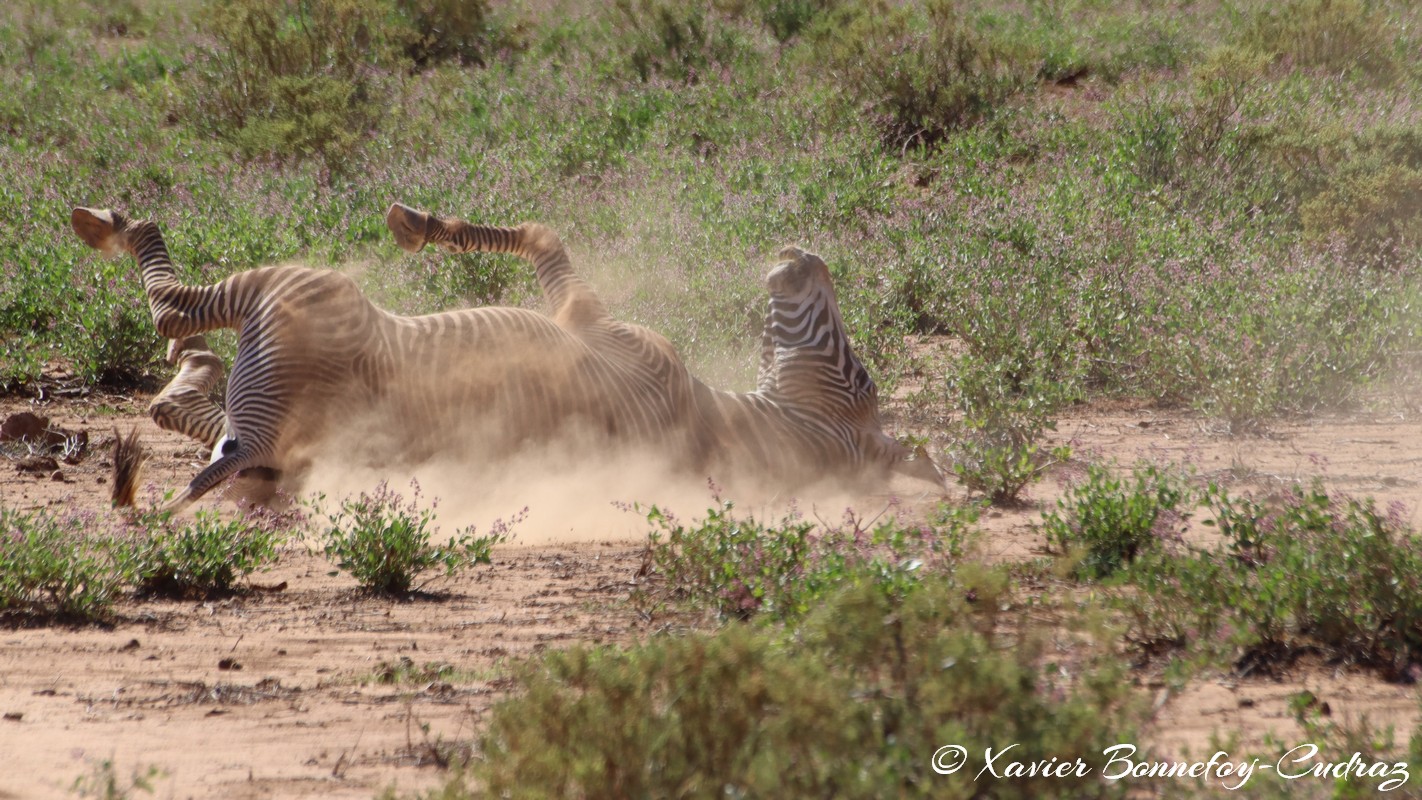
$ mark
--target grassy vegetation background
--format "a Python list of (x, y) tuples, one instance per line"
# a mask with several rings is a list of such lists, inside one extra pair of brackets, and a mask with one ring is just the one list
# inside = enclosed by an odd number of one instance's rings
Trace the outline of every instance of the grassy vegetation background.
[[(714, 0), (545, 0), (504, 4), (464, 0), (16, 0), (0, 11), (0, 391), (24, 391), (64, 368), (86, 384), (148, 382), (165, 373), (135, 268), (85, 252), (66, 224), (73, 205), (110, 206), (159, 221), (186, 278), (206, 282), (260, 264), (293, 260), (348, 269), (390, 308), (411, 314), (476, 303), (538, 303), (529, 269), (504, 257), (403, 256), (386, 237), (381, 213), (392, 200), (497, 225), (533, 219), (555, 226), (617, 314), (666, 333), (701, 376), (733, 389), (751, 386), (763, 306), (765, 262), (790, 241), (823, 253), (832, 268), (854, 342), (887, 389), (918, 371), (917, 407), (954, 422), (949, 463), (972, 491), (1006, 502), (1055, 458), (1035, 443), (1066, 403), (1110, 395), (1189, 405), (1239, 432), (1279, 416), (1353, 406), (1380, 385), (1413, 386), (1422, 264), (1422, 10), (1403, 0), (1026, 0)], [(1071, 648), (1035, 645), (1038, 592), (997, 572), (958, 565), (964, 521), (951, 512), (922, 531), (770, 527), (733, 518), (728, 508), (691, 527), (661, 526), (668, 539), (655, 565), (675, 602), (697, 597), (731, 617), (769, 618), (766, 625), (553, 654), (528, 665), (521, 694), (494, 713), (480, 785), (568, 788), (678, 787), (696, 797), (791, 783), (823, 796), (972, 796), (976, 790), (925, 773), (935, 743), (1025, 741), (1024, 752), (1065, 753), (1127, 735), (1141, 721), (1114, 637), (1073, 616)], [(1120, 581), (1130, 644), (1142, 653), (1222, 649), (1256, 659), (1302, 647), (1404, 674), (1422, 648), (1416, 535), (1386, 513), (1313, 489), (1265, 506), (1148, 466), (1126, 479), (1096, 468), (1043, 520), (1049, 543), (1074, 563), (1077, 581)], [(80, 616), (105, 607), (122, 583), (55, 584), (53, 567), (73, 562), (108, 570), (102, 552), (59, 548), (88, 523), (39, 515), (4, 521), (32, 531), (15, 552), (1, 609), (35, 607)], [(1203, 504), (1223, 535), (1218, 551), (1172, 552), (1174, 526)], [(921, 364), (905, 338), (925, 333), (952, 339), (935, 361)], [(1057, 796), (1123, 796), (1125, 786), (1058, 784)], [(1000, 796), (1053, 796), (1032, 781), (998, 786)], [(145, 550), (124, 564), (165, 568), (168, 556)], [(799, 709), (840, 716), (809, 727)], [(440, 796), (472, 796), (457, 779)], [(847, 734), (807, 740), (807, 728)]]
[(379, 212), (394, 200), (496, 224), (536, 218), (557, 227), (621, 314), (666, 333), (704, 376), (741, 388), (749, 385), (767, 260), (788, 241), (822, 252), (834, 269), (852, 335), (886, 385), (911, 368), (903, 335), (941, 332), (964, 342), (964, 353), (932, 374), (923, 399), (968, 410), (1029, 399), (1040, 408), (1104, 393), (1187, 403), (1244, 430), (1273, 415), (1348, 405), (1370, 384), (1397, 375), (1416, 347), (1422, 160), (1418, 12), (1411, 3), (1313, 0), (1172, 3), (769, 0), (489, 3), (448, 0), (126, 0), (115, 2), (20, 0), (0, 11), (0, 266), (0, 387), (23, 390), (50, 364), (66, 364), (87, 383), (149, 377), (161, 352), (132, 265), (85, 253), (64, 222), (72, 205), (111, 206), (160, 221), (187, 278), (209, 282), (238, 269), (287, 260), (350, 266), (395, 309), (416, 313), (472, 303), (536, 302), (526, 269), (501, 258), (403, 258), (386, 239)]

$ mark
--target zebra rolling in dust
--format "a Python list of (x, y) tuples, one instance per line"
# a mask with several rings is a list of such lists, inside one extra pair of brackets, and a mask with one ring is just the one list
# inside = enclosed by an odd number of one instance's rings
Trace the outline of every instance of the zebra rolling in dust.
[[(685, 412), (702, 452), (699, 463), (720, 479), (741, 475), (788, 491), (824, 479), (860, 482), (899, 472), (933, 483), (946, 491), (944, 478), (923, 451), (911, 451), (883, 432), (875, 384), (854, 351), (842, 320), (828, 267), (818, 256), (790, 246), (779, 253), (782, 260), (767, 277), (770, 299), (765, 322), (756, 390), (747, 394), (715, 390), (692, 376), (692, 407)], [(617, 358), (635, 361), (640, 337), (661, 337), (645, 329), (613, 320), (588, 286), (575, 275), (566, 256), (537, 268), (538, 280), (563, 325), (603, 353), (625, 352)], [(459, 219), (443, 218), (396, 203), (387, 212), (387, 224), (400, 247), (414, 253), (429, 243), (455, 253), (491, 250), (481, 237), (482, 228)], [(580, 297), (575, 314), (556, 312), (575, 304), (571, 297)]]
[[(180, 364), (179, 376), (155, 399), (150, 411), (160, 426), (184, 433), (215, 448), (212, 461), (166, 507), (181, 510), (234, 475), (262, 470), (291, 483), (306, 471), (323, 446), (350, 436), (352, 419), (376, 421), (389, 435), (361, 434), (355, 448), (372, 463), (419, 462), (437, 454), (457, 453), (493, 462), (530, 445), (570, 439), (595, 450), (653, 448), (689, 474), (700, 476), (734, 470), (799, 486), (822, 475), (896, 469), (943, 483), (929, 460), (918, 458), (880, 431), (871, 381), (843, 342), (852, 364), (839, 364), (858, 396), (843, 398), (873, 430), (855, 428), (854, 414), (829, 413), (846, 405), (838, 400), (816, 406), (813, 382), (798, 379), (830, 368), (794, 358), (794, 324), (774, 333), (774, 298), (757, 392), (745, 396), (712, 390), (692, 377), (671, 344), (651, 330), (612, 320), (594, 292), (573, 272), (558, 236), (542, 225), (496, 228), (440, 219), (396, 204), (386, 217), (399, 245), (412, 250), (432, 240), (450, 249), (513, 253), (531, 262), (553, 311), (551, 317), (521, 308), (483, 307), (408, 318), (378, 309), (341, 273), (295, 266), (266, 267), (238, 273), (214, 285), (192, 287), (179, 282), (158, 226), (107, 210), (75, 209), (70, 222), (89, 246), (137, 259), (157, 332), (173, 341), (169, 357)], [(219, 327), (238, 330), (237, 354), (228, 384), (225, 412), (205, 397), (222, 372), (199, 335)], [(116, 475), (115, 502), (131, 501), (137, 474)], [(827, 293), (838, 336), (843, 334), (831, 286)], [(213, 420), (223, 419), (223, 436), (212, 442)]]

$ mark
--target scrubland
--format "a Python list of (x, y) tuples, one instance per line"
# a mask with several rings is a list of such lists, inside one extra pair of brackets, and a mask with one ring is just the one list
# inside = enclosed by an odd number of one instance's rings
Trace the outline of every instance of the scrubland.
[[(428, 745), (424, 797), (1106, 797), (1228, 794), (1219, 780), (1103, 780), (1103, 749), (1124, 741), (1179, 759), (1160, 739), (1160, 720), (1201, 685), (1275, 680), (1290, 686), (1287, 715), (1324, 758), (1412, 765), (1422, 737), (1333, 712), (1301, 674), (1404, 688), (1422, 671), (1422, 563), (1409, 494), (1418, 484), (1377, 462), (1378, 499), (1315, 462), (1280, 479), (1180, 451), (1103, 452), (1059, 431), (1095, 414), (1169, 418), (1207, 449), (1263, 450), (1300, 425), (1415, 418), (1422, 291), (1422, 11), (1402, 0), (1099, 1), (553, 0), (503, 4), (466, 0), (17, 0), (0, 9), (0, 384), (10, 404), (152, 392), (169, 374), (132, 262), (98, 258), (66, 229), (72, 206), (111, 207), (160, 222), (184, 278), (209, 283), (240, 269), (293, 261), (345, 270), (388, 309), (417, 314), (470, 304), (539, 304), (530, 270), (510, 257), (400, 254), (383, 228), (390, 201), (495, 225), (535, 219), (556, 228), (615, 314), (665, 334), (707, 382), (744, 391), (753, 383), (769, 263), (784, 244), (800, 244), (826, 258), (855, 347), (877, 380), (893, 433), (927, 449), (954, 480), (955, 493), (875, 515), (751, 514), (727, 499), (679, 514), (641, 504), (640, 564), (621, 591), (598, 593), (594, 617), (622, 621), (622, 634), (525, 652), (480, 674), (400, 662), (379, 673), (389, 685), (498, 686), (473, 729)], [(375, 602), (433, 603), (418, 574), (477, 575), (518, 528), (434, 536), (435, 514), (382, 485), (355, 499), (302, 506), (314, 524), (207, 512), (190, 522), (25, 503), (13, 478), (0, 498), (0, 620), (15, 630), (143, 625), (145, 603), (220, 597), (261, 610), (249, 577), (276, 562), (323, 553)], [(933, 754), (954, 743), (979, 767), (984, 749), (1018, 744), (1024, 759), (1092, 762), (1090, 777), (942, 775)], [(1363, 796), (1384, 779), (1356, 774), (1294, 782), (1256, 775), (1251, 796)], [(102, 763), (77, 788), (135, 797), (149, 765)], [(1223, 729), (1204, 754), (1287, 751), (1257, 731)], [(1015, 520), (1027, 554), (990, 557), (1003, 514)], [(398, 569), (360, 567), (384, 547)]]

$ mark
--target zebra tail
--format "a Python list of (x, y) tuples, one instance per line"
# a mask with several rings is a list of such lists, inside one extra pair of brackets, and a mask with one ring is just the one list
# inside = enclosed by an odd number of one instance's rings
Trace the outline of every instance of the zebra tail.
[(121, 436), (114, 428), (115, 442), (113, 456), (113, 483), (111, 495), (112, 506), (121, 509), (134, 507), (143, 466), (149, 456), (142, 445), (136, 428), (132, 428), (127, 436)]

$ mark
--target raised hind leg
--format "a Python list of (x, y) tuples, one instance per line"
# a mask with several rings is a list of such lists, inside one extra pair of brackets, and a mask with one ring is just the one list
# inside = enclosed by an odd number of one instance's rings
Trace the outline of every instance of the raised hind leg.
[[(222, 364), (211, 352), (186, 355), (180, 341), (214, 328), (242, 328), (244, 309), (259, 301), (265, 289), (264, 278), (243, 274), (213, 286), (186, 286), (179, 281), (156, 223), (134, 220), (112, 210), (76, 208), (70, 220), (74, 230), (87, 245), (111, 253), (127, 252), (138, 262), (156, 330), (174, 341), (180, 366), (179, 374), (155, 400), (150, 411), (160, 426), (181, 432), (214, 447), (214, 459), (167, 508), (181, 510), (232, 476), (255, 467), (270, 482), (275, 474), (271, 471), (280, 413), (254, 424), (250, 408), (242, 425), (233, 416), (233, 394), (229, 388), (229, 413), (225, 415), (206, 395), (221, 377)], [(234, 384), (244, 355), (240, 352), (233, 373)]]
[(536, 223), (526, 223), (513, 228), (478, 225), (454, 218), (444, 218), (394, 202), (387, 212), (386, 223), (399, 246), (409, 252), (418, 252), (427, 244), (434, 244), (451, 253), (484, 252), (511, 253), (532, 263), (541, 288), (549, 302), (555, 319), (563, 325), (574, 327), (610, 321), (610, 316), (596, 292), (573, 270), (564, 245), (552, 229)]

